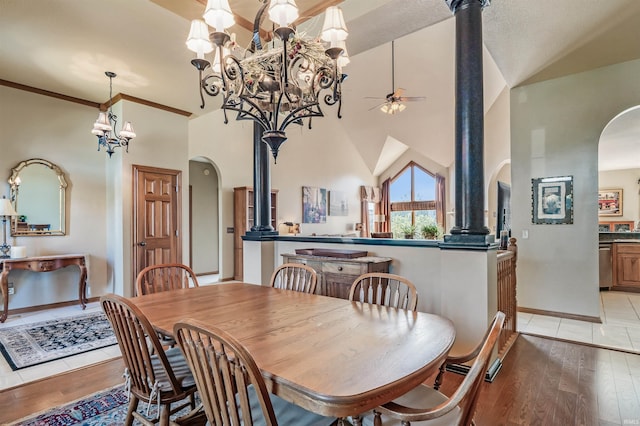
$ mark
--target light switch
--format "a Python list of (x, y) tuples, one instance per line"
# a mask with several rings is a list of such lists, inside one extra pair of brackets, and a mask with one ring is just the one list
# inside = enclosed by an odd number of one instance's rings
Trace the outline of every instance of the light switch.
[(528, 239), (529, 237), (529, 233), (527, 229), (523, 229), (525, 230), (522, 230), (522, 238), (524, 239)]

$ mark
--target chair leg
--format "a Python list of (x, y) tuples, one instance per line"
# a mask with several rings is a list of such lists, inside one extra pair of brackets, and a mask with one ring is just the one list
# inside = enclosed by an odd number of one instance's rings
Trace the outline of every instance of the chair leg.
[(381, 413), (375, 410), (374, 411), (374, 426), (382, 426), (381, 417)]
[(444, 363), (440, 366), (438, 374), (436, 377), (433, 388), (435, 390), (439, 390), (440, 387), (442, 383), (443, 376), (446, 370), (446, 363)]
[(362, 426), (362, 419), (360, 415), (355, 415), (353, 416), (352, 417), (353, 425), (356, 426)]
[(170, 412), (170, 404), (163, 404), (162, 403), (161, 408), (159, 415), (159, 425), (162, 426), (169, 426)]
[(133, 417), (133, 413), (137, 410), (139, 402), (139, 401), (138, 397), (132, 394), (130, 394), (130, 400), (128, 408), (125, 422), (125, 426), (131, 426), (133, 423), (134, 418)]

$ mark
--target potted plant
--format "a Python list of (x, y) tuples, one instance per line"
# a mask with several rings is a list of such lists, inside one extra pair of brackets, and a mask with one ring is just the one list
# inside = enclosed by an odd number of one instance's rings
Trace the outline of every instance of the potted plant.
[(437, 225), (435, 224), (425, 224), (421, 229), (421, 233), (423, 238), (428, 239), (437, 239), (439, 234), (439, 229)]
[(414, 225), (408, 224), (406, 225), (402, 225), (401, 227), (401, 231), (404, 235), (405, 240), (406, 239), (413, 239), (416, 231), (416, 227)]

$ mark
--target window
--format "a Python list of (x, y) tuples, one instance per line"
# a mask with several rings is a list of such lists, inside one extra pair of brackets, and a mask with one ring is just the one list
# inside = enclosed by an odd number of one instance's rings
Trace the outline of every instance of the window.
[(395, 177), (391, 181), (390, 190), (391, 230), (397, 238), (405, 234), (404, 229), (409, 226), (414, 226), (418, 235), (423, 226), (429, 224), (437, 224), (436, 208), (437, 202), (436, 179), (430, 172), (415, 163), (411, 162)]

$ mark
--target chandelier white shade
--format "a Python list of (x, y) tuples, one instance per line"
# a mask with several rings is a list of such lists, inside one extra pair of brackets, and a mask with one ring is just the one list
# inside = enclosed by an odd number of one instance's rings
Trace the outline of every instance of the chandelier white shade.
[(272, 0), (269, 9), (269, 18), (280, 27), (285, 27), (294, 22), (299, 17), (298, 9), (295, 0)]
[(229, 5), (228, 0), (209, 0), (206, 7), (203, 17), (205, 21), (209, 26), (214, 27), (216, 31), (221, 32), (235, 24), (235, 19)]
[(189, 34), (186, 43), (189, 50), (196, 52), (198, 59), (203, 59), (205, 53), (209, 53), (213, 51), (213, 45), (209, 39), (209, 30), (207, 24), (202, 20), (196, 20), (192, 20)]
[(329, 42), (331, 47), (338, 47), (338, 42), (346, 40), (348, 36), (348, 32), (341, 9), (336, 6), (331, 6), (326, 9), (325, 14), (325, 18), (321, 36), (323, 40)]
[[(204, 94), (211, 96), (221, 95), (224, 114), (224, 123), (228, 122), (227, 111), (236, 111), (236, 120), (252, 120), (261, 125), (262, 139), (270, 148), (275, 159), (282, 144), (286, 139), (285, 129), (291, 124), (301, 125), (306, 118), (310, 129), (312, 117), (324, 117), (320, 102), (329, 106), (338, 105), (337, 116), (341, 118), (341, 84), (345, 77), (338, 62), (345, 64), (349, 57), (341, 57), (346, 36), (346, 27), (339, 9), (330, 13), (339, 17), (335, 28), (343, 28), (344, 32), (333, 29), (336, 42), (328, 48), (318, 39), (310, 39), (299, 34), (289, 25), (298, 19), (298, 10), (294, 0), (261, 0), (262, 4), (254, 21), (254, 32), (251, 44), (245, 51), (236, 44), (233, 37), (216, 27), (216, 31), (209, 34), (202, 28), (193, 29), (193, 22), (186, 46), (198, 56), (190, 62), (198, 69), (201, 109), (205, 106)], [(278, 27), (274, 30), (275, 36), (270, 43), (262, 43), (260, 39), (260, 22), (267, 11), (270, 18)], [(211, 63), (199, 55), (206, 51), (208, 42), (216, 46)], [(210, 1), (208, 7), (214, 3), (226, 10), (228, 3)]]
[(109, 100), (109, 109), (105, 112), (100, 112), (91, 132), (94, 135), (98, 137), (98, 152), (103, 146), (106, 150), (107, 154), (111, 157), (116, 147), (125, 147), (127, 153), (130, 140), (137, 137), (130, 122), (125, 122), (124, 126), (119, 134), (114, 130), (117, 123), (117, 116), (112, 111), (112, 81), (117, 75), (112, 72), (108, 71), (104, 73), (109, 79), (110, 83)]

